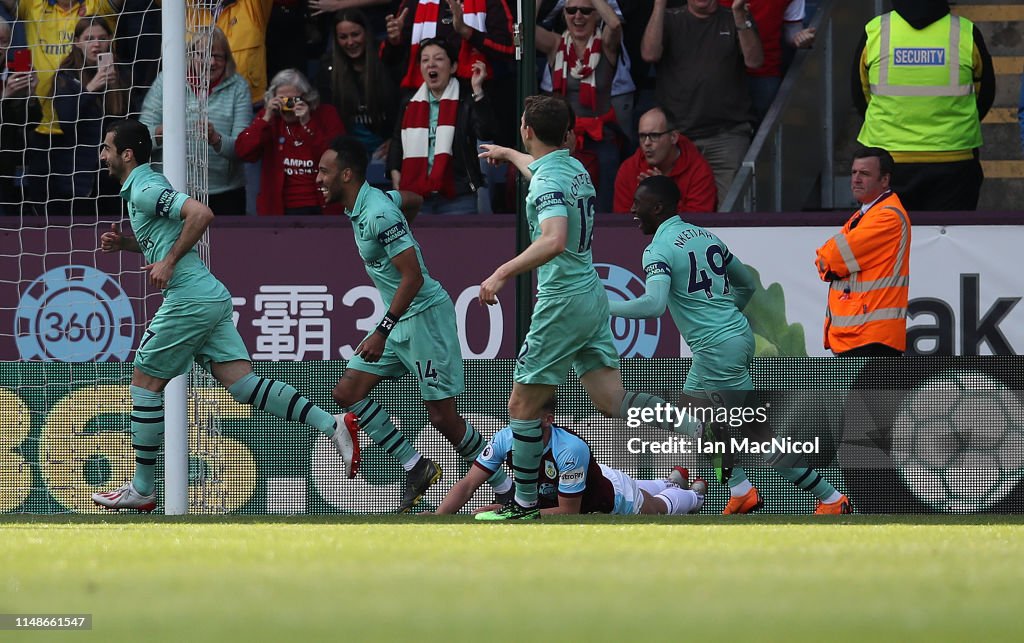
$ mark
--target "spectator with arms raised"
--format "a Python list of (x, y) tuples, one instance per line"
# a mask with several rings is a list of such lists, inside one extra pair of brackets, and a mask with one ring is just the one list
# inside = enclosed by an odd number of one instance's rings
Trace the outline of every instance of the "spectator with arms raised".
[(476, 140), (491, 140), (495, 128), (493, 111), (483, 89), (486, 68), (482, 61), (473, 62), (472, 90), (454, 76), (459, 65), (441, 41), (433, 39), (421, 43), (419, 50), (421, 72), (424, 80), (416, 94), (402, 107), (397, 130), (390, 146), (388, 166), (394, 188), (414, 192), (424, 197), (423, 214), (468, 214), (476, 211), (476, 193), (484, 181), (477, 158)]
[(547, 55), (551, 71), (553, 92), (566, 97), (576, 115), (577, 144), (575, 154), (582, 158), (597, 190), (597, 209), (601, 212), (612, 211), (613, 179), (619, 166), (619, 151), (615, 113), (611, 103), (612, 81), (616, 71), (621, 40), (621, 21), (605, 0), (568, 0), (564, 8), (567, 29), (560, 36), (540, 27), (536, 28), (537, 49)]
[(756, 69), (762, 65), (764, 56), (760, 39), (747, 10), (748, 0), (735, 0), (731, 11), (719, 6), (716, 0), (687, 0), (685, 8), (666, 9), (667, 0), (654, 0), (654, 8), (643, 37), (641, 50), (644, 60), (656, 65), (657, 103), (664, 109), (670, 125), (692, 140), (713, 169), (719, 201), (724, 199), (750, 144), (753, 118), (746, 69)]
[(382, 51), (382, 57), (387, 64), (404, 64), (405, 74), (401, 81), (401, 88), (414, 92), (423, 82), (420, 66), (420, 53), (424, 41), (436, 39), (452, 52), (459, 52), (452, 59), (458, 63), (458, 77), (468, 80), (472, 77), (473, 64), (481, 60), (489, 64), (500, 59), (511, 60), (514, 52), (512, 40), (512, 17), (504, 0), (403, 0), (396, 14), (387, 16), (387, 40)]

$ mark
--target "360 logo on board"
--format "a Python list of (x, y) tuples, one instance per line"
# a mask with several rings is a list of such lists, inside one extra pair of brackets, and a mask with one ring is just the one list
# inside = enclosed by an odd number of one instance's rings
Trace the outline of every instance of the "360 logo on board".
[(22, 360), (73, 362), (125, 360), (131, 352), (135, 331), (135, 317), (130, 300), (119, 284), (103, 271), (84, 265), (72, 265), (49, 270), (33, 281), (21, 295), (15, 318), (15, 340)]
[[(636, 357), (652, 357), (656, 351), (660, 335), (661, 319), (630, 319), (612, 316), (611, 327), (616, 348), (622, 358)], [(646, 291), (644, 281), (630, 271), (615, 264), (594, 263), (594, 266), (604, 286), (610, 301), (628, 301), (640, 297)]]

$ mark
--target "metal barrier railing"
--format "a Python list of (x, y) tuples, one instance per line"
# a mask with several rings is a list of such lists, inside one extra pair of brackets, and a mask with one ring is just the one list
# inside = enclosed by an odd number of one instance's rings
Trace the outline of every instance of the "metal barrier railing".
[(882, 11), (887, 3), (877, 0), (871, 2), (832, 0), (822, 0), (811, 24), (818, 31), (814, 48), (797, 52), (775, 99), (758, 130), (735, 178), (720, 207), (722, 212), (790, 212), (808, 209), (831, 209), (836, 207), (836, 196), (834, 163), (836, 149), (849, 141), (848, 125), (854, 120), (849, 96), (850, 78), (854, 50), (867, 22)]

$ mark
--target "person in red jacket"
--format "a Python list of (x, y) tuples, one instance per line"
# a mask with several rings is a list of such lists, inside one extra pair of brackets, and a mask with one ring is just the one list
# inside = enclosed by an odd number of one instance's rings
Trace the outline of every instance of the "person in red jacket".
[(285, 69), (275, 75), (265, 96), (265, 107), (259, 111), (253, 121), (237, 138), (235, 148), (238, 157), (249, 162), (262, 161), (259, 193), (257, 199), (257, 215), (302, 215), (341, 214), (338, 208), (324, 210), (324, 197), (315, 183), (320, 157), (335, 137), (345, 133), (345, 128), (336, 110), (332, 105), (320, 103), (319, 95), (305, 76), (296, 69)]
[(629, 213), (637, 187), (642, 180), (653, 175), (667, 175), (677, 184), (681, 195), (676, 212), (712, 212), (716, 210), (717, 192), (712, 169), (691, 140), (669, 127), (665, 113), (659, 108), (654, 108), (642, 115), (639, 121), (639, 134), (640, 148), (620, 165), (615, 182), (613, 213)]

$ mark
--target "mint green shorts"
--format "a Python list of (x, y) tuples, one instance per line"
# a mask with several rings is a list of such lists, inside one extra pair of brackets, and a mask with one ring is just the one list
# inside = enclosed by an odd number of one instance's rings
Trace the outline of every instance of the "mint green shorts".
[(713, 346), (698, 350), (694, 353), (691, 366), (684, 383), (683, 391), (711, 393), (718, 391), (749, 391), (754, 389), (750, 373), (750, 367), (754, 353), (754, 340), (753, 333), (749, 328), (745, 334), (733, 337)]
[(423, 400), (433, 401), (455, 397), (465, 390), (463, 363), (454, 307), (449, 297), (445, 302), (433, 306), (411, 317), (400, 319), (388, 337), (383, 354), (378, 361), (371, 363), (356, 355), (348, 361), (347, 368), (369, 373), (388, 378), (399, 378), (410, 372), (417, 377)]
[(170, 379), (190, 371), (194, 361), (209, 372), (210, 364), (250, 359), (249, 354), (234, 324), (232, 317), (233, 308), (230, 299), (221, 301), (193, 301), (165, 300), (145, 331), (135, 356), (134, 366), (147, 375), (164, 379)]
[(514, 369), (514, 383), (558, 385), (563, 383), (570, 367), (580, 376), (602, 367), (619, 368), (619, 357), (611, 331), (608, 301), (602, 289), (599, 297), (590, 292), (559, 298), (546, 298), (538, 300), (531, 321), (530, 330), (520, 349)]

